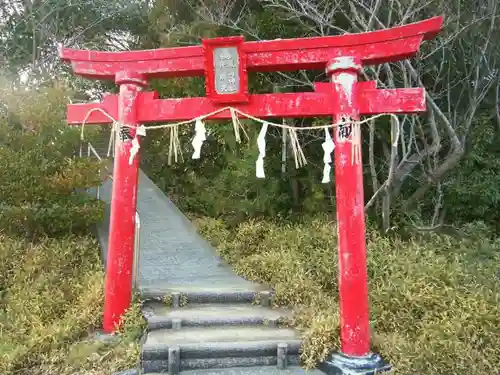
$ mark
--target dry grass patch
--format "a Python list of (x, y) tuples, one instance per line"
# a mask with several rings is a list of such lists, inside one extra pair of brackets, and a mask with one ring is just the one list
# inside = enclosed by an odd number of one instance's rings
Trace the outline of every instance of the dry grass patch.
[(27, 243), (0, 235), (0, 373), (5, 375), (16, 374), (30, 375), (35, 374), (108, 374), (112, 371), (133, 366), (137, 361), (139, 349), (137, 339), (142, 330), (139, 306), (135, 304), (127, 314), (119, 340), (113, 344), (106, 344), (90, 339), (91, 335), (101, 324), (103, 297), (103, 284), (104, 276), (98, 255), (96, 241), (90, 237), (68, 237), (61, 239), (45, 239), (36, 244)]
[[(459, 239), (435, 235), (407, 239), (383, 237), (370, 231), (368, 240), (371, 314), (375, 348), (394, 364), (396, 374), (456, 375), (466, 373), (472, 375), (497, 375), (500, 371), (500, 282), (496, 274), (500, 266), (500, 242), (483, 239)], [(221, 255), (233, 265), (236, 272), (250, 279), (271, 284), (277, 289), (277, 303), (294, 307), (296, 314), (294, 323), (305, 335), (303, 359), (309, 368), (339, 346), (339, 334), (335, 224), (324, 218), (309, 219), (297, 224), (281, 224), (265, 221), (249, 221), (232, 230), (226, 228), (222, 222), (205, 218), (196, 220), (203, 234), (218, 246)]]

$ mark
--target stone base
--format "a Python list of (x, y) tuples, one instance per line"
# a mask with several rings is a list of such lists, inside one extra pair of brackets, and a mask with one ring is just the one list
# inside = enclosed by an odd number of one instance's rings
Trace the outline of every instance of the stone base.
[(327, 375), (374, 375), (390, 371), (392, 367), (389, 363), (383, 360), (379, 354), (371, 354), (364, 357), (350, 357), (339, 353), (335, 353), (327, 360), (319, 365), (319, 369)]
[(119, 341), (119, 336), (114, 334), (107, 334), (100, 330), (94, 332), (91, 337), (92, 339), (97, 341), (107, 343), (105, 344), (111, 343), (115, 343)]
[(140, 373), (141, 372), (137, 369), (129, 369), (119, 372), (112, 374), (115, 375), (139, 375)]

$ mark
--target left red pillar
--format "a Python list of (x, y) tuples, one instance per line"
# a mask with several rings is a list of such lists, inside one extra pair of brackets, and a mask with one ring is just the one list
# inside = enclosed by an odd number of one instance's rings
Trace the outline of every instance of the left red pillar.
[(138, 185), (139, 154), (135, 155), (133, 159), (129, 162), (132, 145), (132, 141), (136, 134), (136, 128), (138, 124), (138, 95), (147, 84), (145, 77), (141, 74), (126, 72), (121, 72), (116, 75), (115, 82), (120, 86), (118, 110), (119, 134), (115, 134), (115, 149), (109, 236), (108, 247), (103, 324), (103, 332), (108, 333), (115, 331), (122, 315), (130, 305), (132, 296), (132, 286), (135, 234), (135, 227)]

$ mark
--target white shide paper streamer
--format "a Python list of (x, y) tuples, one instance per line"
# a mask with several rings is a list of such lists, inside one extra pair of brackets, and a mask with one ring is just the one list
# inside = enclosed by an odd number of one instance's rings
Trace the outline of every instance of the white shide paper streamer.
[(265, 178), (264, 165), (264, 159), (266, 151), (266, 142), (265, 138), (268, 128), (268, 123), (264, 122), (262, 126), (261, 130), (257, 139), (257, 144), (259, 152), (259, 154), (258, 158), (256, 162), (256, 177), (259, 178)]
[(235, 139), (237, 143), (241, 143), (240, 131), (241, 125), (240, 121), (239, 121), (237, 113), (235, 109), (234, 108), (230, 108), (230, 110), (233, 126), (234, 131)]
[(206, 139), (206, 129), (204, 124), (202, 120), (200, 119), (196, 119), (195, 124), (195, 135), (192, 141), (192, 145), (194, 149), (194, 151), (192, 155), (192, 159), (200, 159), (201, 153), (201, 148), (203, 144), (203, 143)]
[(132, 142), (132, 146), (130, 150), (129, 163), (129, 165), (132, 165), (134, 159), (138, 152), (140, 148), (139, 142), (137, 136), (133, 138)]
[(331, 182), (330, 177), (332, 158), (331, 154), (334, 150), (335, 146), (329, 130), (329, 128), (325, 127), (325, 142), (322, 143), (322, 147), (324, 151), (324, 155), (323, 160), (324, 164), (323, 175), (322, 183), (326, 183)]
[(141, 136), (146, 136), (146, 127), (143, 125), (139, 125), (141, 126), (137, 127), (136, 131), (136, 135)]
[[(140, 126), (136, 128), (136, 134), (132, 141), (132, 146), (130, 150), (129, 163), (131, 166), (135, 157), (139, 151), (140, 147), (138, 136), (146, 136), (146, 128), (144, 125), (140, 125)], [(109, 157), (110, 150), (108, 146), (108, 155)]]

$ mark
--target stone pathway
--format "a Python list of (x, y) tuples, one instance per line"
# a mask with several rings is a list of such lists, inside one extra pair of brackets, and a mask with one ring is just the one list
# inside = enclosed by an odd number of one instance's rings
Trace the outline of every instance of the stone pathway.
[[(246, 280), (234, 274), (230, 268), (223, 263), (209, 243), (199, 236), (194, 226), (150, 179), (141, 170), (139, 180), (138, 209), (140, 217), (140, 248), (138, 270), (138, 289), (144, 300), (144, 315), (148, 323), (148, 331), (143, 340), (141, 355), (141, 372), (146, 373), (162, 373), (188, 375), (299, 375), (307, 373), (300, 367), (300, 338), (294, 330), (281, 327), (280, 322), (289, 315), (288, 310), (271, 308), (272, 291), (268, 288)], [(109, 217), (109, 206), (111, 199), (111, 180), (101, 186), (100, 197), (107, 205), (106, 220), (98, 229), (98, 236), (103, 249), (107, 249)], [(313, 375), (324, 374), (317, 370), (306, 372)]]

